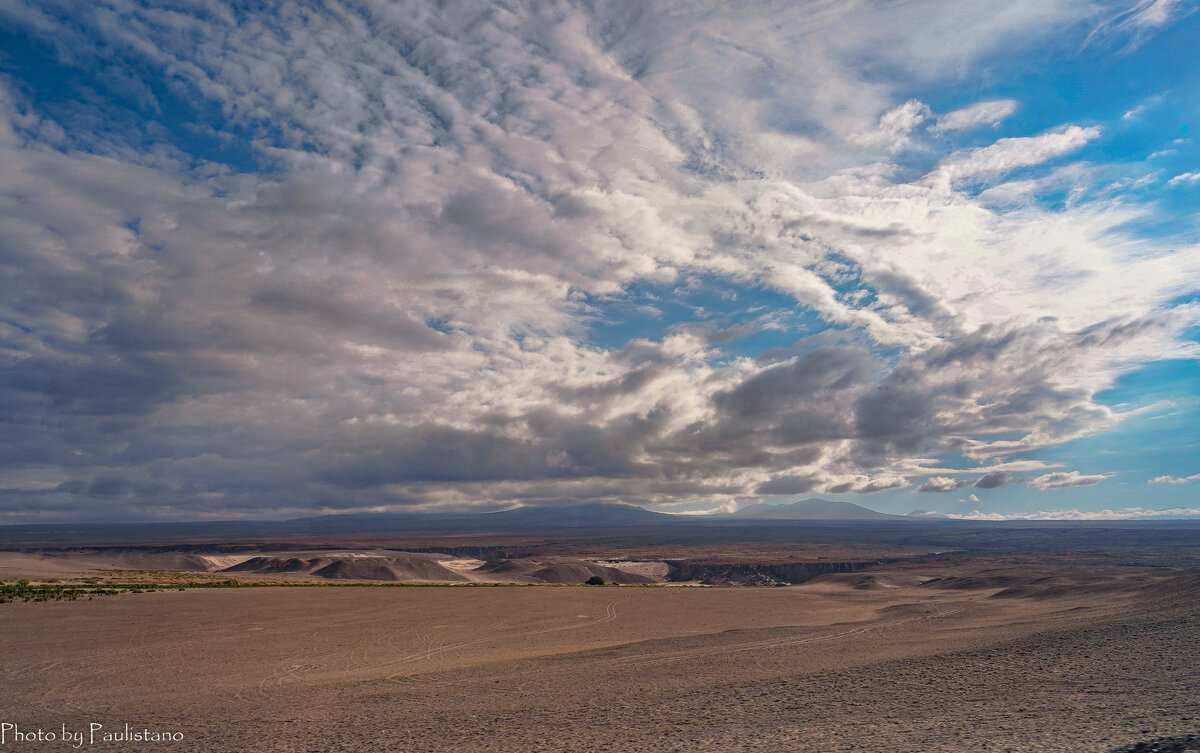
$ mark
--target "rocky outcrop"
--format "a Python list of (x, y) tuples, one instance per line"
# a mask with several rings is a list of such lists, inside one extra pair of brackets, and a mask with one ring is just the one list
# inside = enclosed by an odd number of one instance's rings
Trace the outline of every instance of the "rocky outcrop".
[(1154, 740), (1141, 742), (1112, 751), (1112, 753), (1196, 753), (1200, 752), (1200, 734), (1191, 734), (1181, 737), (1175, 737), (1171, 738), (1161, 737)]

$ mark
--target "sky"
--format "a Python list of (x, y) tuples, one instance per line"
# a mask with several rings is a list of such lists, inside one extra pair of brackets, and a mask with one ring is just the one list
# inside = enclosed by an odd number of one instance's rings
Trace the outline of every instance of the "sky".
[(0, 12), (0, 523), (284, 518), (335, 512), (497, 509), (520, 505), (620, 500), (667, 512), (701, 513), (820, 496), (900, 514), (915, 510), (979, 519), (1200, 516), (1200, 104), (1200, 5), (1193, 0), (812, 0), (808, 2), (305, 2), (7, 0)]

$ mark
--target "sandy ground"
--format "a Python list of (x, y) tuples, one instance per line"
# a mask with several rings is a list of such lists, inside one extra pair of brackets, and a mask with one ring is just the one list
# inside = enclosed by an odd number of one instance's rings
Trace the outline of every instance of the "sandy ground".
[[(1083, 578), (1059, 574), (1052, 590), (1035, 595), (1045, 572), (1027, 572), (1011, 598), (994, 598), (1003, 578), (940, 573), (837, 577), (788, 588), (537, 587), (345, 588), (260, 588), (129, 594), (84, 601), (0, 604), (0, 721), (28, 732), (87, 732), (89, 724), (182, 734), (182, 742), (104, 742), (100, 737), (83, 749), (211, 751), (615, 751), (1107, 751), (1148, 738), (1200, 732), (1200, 592), (1194, 578), (1126, 568)], [(1, 751), (68, 750), (70, 743), (13, 741), (11, 727)], [(941, 588), (916, 585), (927, 578), (950, 575)]]

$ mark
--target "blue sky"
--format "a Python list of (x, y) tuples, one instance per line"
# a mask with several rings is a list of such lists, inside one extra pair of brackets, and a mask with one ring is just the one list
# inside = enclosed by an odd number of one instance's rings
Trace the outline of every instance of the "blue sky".
[(422, 2), (143, 3), (16, 1), (0, 11), (0, 442), (0, 524), (65, 520), (271, 518), (337, 511), (471, 509), (603, 499), (693, 513), (810, 496), (836, 497), (893, 513), (921, 509), (962, 517), (1100, 518), (1200, 515), (1200, 343), (1200, 168), (1197, 5), (1191, 0), (744, 4), (707, 2), (463, 4), (449, 9)]

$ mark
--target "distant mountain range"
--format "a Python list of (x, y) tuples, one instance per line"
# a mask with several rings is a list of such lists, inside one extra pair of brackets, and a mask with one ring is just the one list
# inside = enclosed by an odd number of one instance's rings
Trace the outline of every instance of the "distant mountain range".
[(731, 514), (697, 516), (656, 513), (632, 504), (604, 502), (564, 503), (524, 506), (499, 512), (408, 512), (331, 514), (286, 520), (260, 521), (152, 522), (45, 524), (0, 526), (0, 546), (87, 542), (97, 544), (184, 541), (233, 541), (282, 539), (296, 537), (321, 538), (345, 535), (350, 536), (502, 532), (513, 533), (537, 530), (571, 529), (576, 530), (651, 527), (702, 527), (715, 530), (724, 525), (762, 520), (819, 521), (902, 521), (914, 518), (884, 514), (850, 503), (811, 499), (784, 505), (755, 504)]
[(776, 505), (761, 503), (739, 508), (731, 517), (750, 519), (799, 520), (904, 520), (906, 516), (892, 515), (879, 512), (852, 503), (811, 498), (788, 504)]
[(400, 538), (412, 535), (505, 534), (562, 531), (570, 537), (596, 534), (614, 541), (660, 542), (665, 540), (702, 541), (734, 540), (750, 531), (783, 526), (808, 529), (808, 535), (845, 536), (849, 524), (859, 523), (879, 529), (897, 525), (905, 530), (912, 526), (953, 527), (960, 530), (987, 528), (1101, 527), (1142, 530), (1157, 525), (1200, 527), (1200, 520), (1144, 521), (965, 521), (916, 509), (907, 515), (889, 515), (847, 502), (809, 499), (787, 504), (752, 504), (730, 514), (686, 515), (656, 513), (632, 504), (599, 502), (529, 505), (499, 512), (408, 512), (332, 514), (287, 520), (260, 521), (248, 520), (231, 521), (75, 523), (0, 525), (0, 549), (75, 546), (187, 545), (200, 547), (207, 542), (242, 546), (237, 542), (336, 541), (340, 537)]
[(621, 525), (659, 524), (677, 519), (677, 516), (653, 512), (632, 504), (591, 502), (578, 504), (547, 506), (525, 506), (505, 511), (486, 513), (476, 519), (501, 526), (526, 527), (595, 527)]
[(745, 507), (729, 515), (695, 516), (672, 515), (653, 512), (632, 504), (599, 502), (546, 506), (525, 506), (505, 511), (470, 516), (472, 520), (484, 523), (489, 530), (495, 527), (592, 527), (713, 521), (734, 519), (813, 520), (906, 520), (907, 516), (886, 514), (847, 502), (826, 500), (813, 498), (783, 505), (756, 504)]

